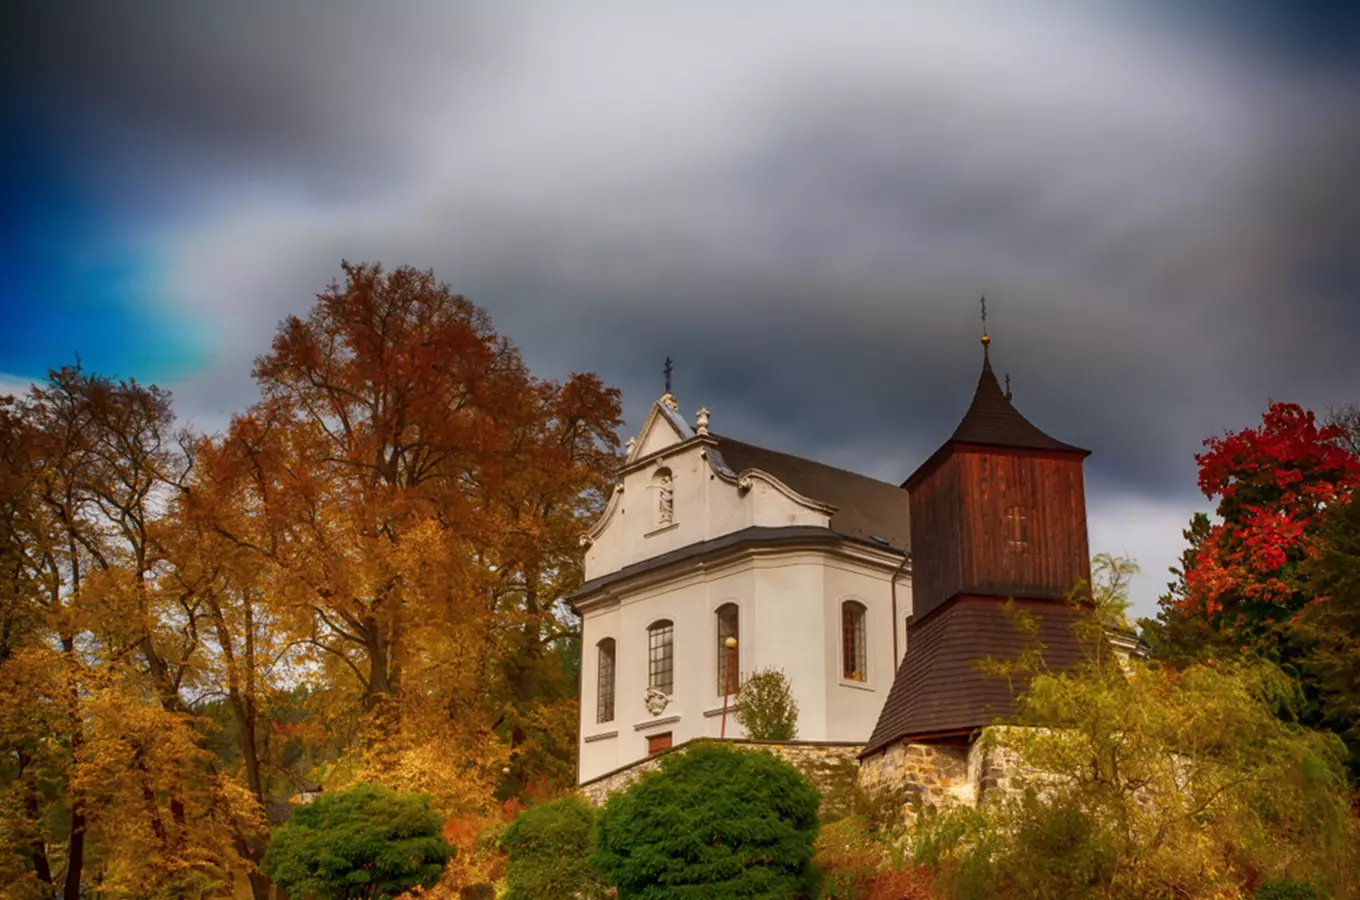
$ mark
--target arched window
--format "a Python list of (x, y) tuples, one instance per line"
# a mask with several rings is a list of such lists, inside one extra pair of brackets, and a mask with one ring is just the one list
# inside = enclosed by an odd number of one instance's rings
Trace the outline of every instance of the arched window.
[(734, 603), (725, 603), (716, 610), (717, 630), (717, 694), (734, 693), (738, 686), (738, 674), (740, 670), (740, 646), (729, 650), (726, 646), (726, 642), (729, 637), (739, 640), (739, 607)]
[(648, 684), (650, 688), (655, 688), (669, 695), (673, 693), (673, 673), (674, 669), (673, 646), (673, 623), (668, 620), (660, 620), (648, 627), (649, 647), (649, 677)]
[(606, 723), (614, 720), (615, 693), (615, 641), (611, 637), (600, 641), (597, 646), (598, 653), (597, 690), (597, 723)]
[(842, 671), (844, 679), (863, 682), (867, 680), (867, 643), (866, 606), (856, 601), (845, 601), (842, 605)]

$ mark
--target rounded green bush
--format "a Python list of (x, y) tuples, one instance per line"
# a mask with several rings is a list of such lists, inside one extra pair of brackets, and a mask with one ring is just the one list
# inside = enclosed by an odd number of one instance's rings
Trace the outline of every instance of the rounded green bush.
[(764, 751), (737, 750), (715, 744), (701, 744), (664, 758), (658, 771), (647, 774), (626, 791), (612, 796), (597, 818), (596, 847), (592, 860), (599, 871), (618, 888), (620, 900), (663, 900), (747, 898), (796, 899), (814, 894), (817, 878), (812, 860), (818, 829), (818, 796), (810, 781), (794, 768)]
[(593, 898), (603, 896), (605, 885), (588, 861), (593, 843), (594, 809), (580, 797), (568, 796), (553, 802), (531, 807), (518, 816), (508, 827), (500, 842), (500, 848), (507, 854), (506, 875), (509, 887), (505, 900), (538, 900), (555, 897)]
[(1263, 883), (1253, 894), (1253, 900), (1322, 900), (1323, 895), (1310, 882), (1291, 879), (1284, 879)]
[(431, 809), (426, 795), (401, 794), (377, 785), (361, 784), (341, 792), (325, 793), (309, 804), (297, 807), (289, 821), (274, 830), (262, 867), (268, 876), (293, 898), (347, 898), (393, 898), (416, 886), (431, 887), (437, 882), (453, 852), (441, 834), (442, 821)]

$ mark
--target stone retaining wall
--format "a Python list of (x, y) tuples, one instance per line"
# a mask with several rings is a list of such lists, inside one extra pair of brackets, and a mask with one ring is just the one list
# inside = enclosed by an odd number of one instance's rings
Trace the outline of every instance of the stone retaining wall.
[[(767, 751), (792, 765), (809, 778), (823, 797), (823, 815), (837, 816), (849, 810), (859, 775), (859, 767), (856, 759), (864, 745), (820, 742), (766, 742), (741, 739), (722, 740), (735, 749)], [(579, 788), (580, 793), (597, 807), (603, 804), (609, 796), (628, 787), (645, 773), (659, 768), (661, 760), (668, 754), (681, 752), (698, 741), (684, 743), (588, 782)]]
[[(924, 805), (940, 808), (977, 804), (990, 797), (1007, 795), (1020, 789), (1023, 782), (1012, 752), (993, 746), (986, 738), (966, 745), (895, 744), (863, 760), (857, 760), (864, 745), (814, 742), (764, 742), (734, 739), (723, 742), (737, 749), (769, 751), (809, 776), (822, 796), (821, 818), (831, 820), (849, 813), (859, 807), (869, 809), (874, 816), (908, 823)], [(683, 751), (696, 742), (687, 742), (581, 785), (579, 792), (596, 806), (603, 805), (609, 796), (628, 787), (646, 772), (656, 770), (666, 755)]]

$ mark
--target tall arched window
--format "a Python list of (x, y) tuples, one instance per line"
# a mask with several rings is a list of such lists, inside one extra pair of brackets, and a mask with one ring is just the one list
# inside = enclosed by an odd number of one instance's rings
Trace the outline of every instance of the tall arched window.
[(649, 626), (649, 677), (648, 684), (650, 688), (655, 688), (669, 695), (673, 693), (673, 673), (674, 669), (673, 648), (673, 623), (669, 620), (660, 620)]
[(717, 694), (734, 693), (738, 686), (737, 681), (740, 668), (740, 646), (729, 650), (725, 645), (728, 637), (739, 639), (739, 607), (734, 603), (725, 603), (716, 610), (717, 630)]
[(611, 638), (605, 638), (598, 643), (597, 692), (597, 723), (606, 723), (614, 720), (615, 695), (615, 641)]
[(867, 680), (867, 611), (864, 605), (856, 601), (845, 601), (842, 605), (842, 670), (844, 679), (863, 682)]

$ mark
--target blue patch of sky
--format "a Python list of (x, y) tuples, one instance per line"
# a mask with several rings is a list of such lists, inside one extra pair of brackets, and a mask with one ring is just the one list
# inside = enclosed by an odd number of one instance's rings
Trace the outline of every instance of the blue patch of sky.
[(25, 117), (7, 114), (0, 130), (0, 334), (0, 374), (39, 379), (50, 369), (75, 363), (77, 355), (87, 369), (146, 382), (170, 383), (193, 374), (208, 365), (210, 349), (203, 327), (164, 289), (164, 267), (146, 236), (100, 191), (98, 158), (83, 150), (79, 158)]

